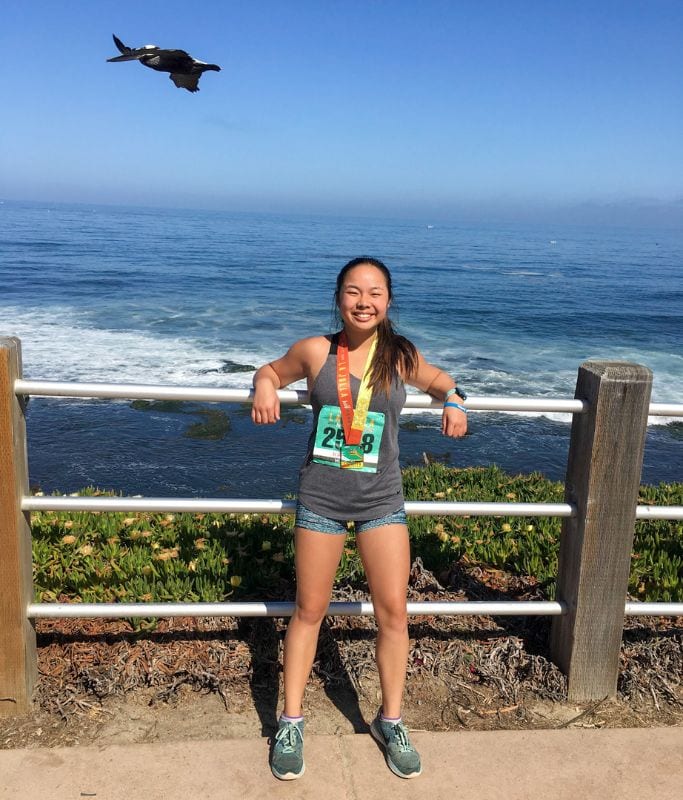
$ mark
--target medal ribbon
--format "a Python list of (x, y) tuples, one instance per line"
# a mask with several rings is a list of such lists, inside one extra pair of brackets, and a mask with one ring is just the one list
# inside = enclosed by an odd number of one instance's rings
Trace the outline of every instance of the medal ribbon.
[(337, 350), (337, 382), (338, 398), (341, 412), (345, 441), (347, 445), (360, 443), (366, 420), (373, 390), (369, 385), (372, 368), (372, 362), (377, 343), (377, 336), (375, 335), (371, 344), (366, 361), (359, 391), (355, 410), (354, 410), (350, 379), (348, 340), (344, 330), (339, 334)]

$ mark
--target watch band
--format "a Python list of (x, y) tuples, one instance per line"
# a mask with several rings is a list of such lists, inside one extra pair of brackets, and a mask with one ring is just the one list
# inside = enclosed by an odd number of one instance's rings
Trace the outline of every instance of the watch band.
[(464, 401), (467, 399), (467, 395), (461, 387), (457, 386), (448, 390), (445, 395), (446, 402), (454, 393), (458, 396)]

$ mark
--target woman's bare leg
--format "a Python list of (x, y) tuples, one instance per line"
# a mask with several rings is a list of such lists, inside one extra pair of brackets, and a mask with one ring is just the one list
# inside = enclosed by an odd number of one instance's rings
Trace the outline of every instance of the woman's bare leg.
[(407, 588), (410, 566), (410, 550), (407, 526), (400, 524), (391, 524), (368, 530), (357, 535), (358, 549), (363, 562), (371, 593), (378, 630), (376, 657), (382, 694), (382, 709), (385, 716), (396, 718), (401, 716), (401, 706), (405, 682), (409, 644), (407, 622)]
[(346, 538), (344, 534), (330, 534), (296, 527), (295, 532), (295, 557), (297, 590), (295, 610), (287, 630), (284, 647), (284, 690), (285, 694), (284, 715), (296, 717), (300, 715), (304, 691), (314, 661), (320, 627), (328, 608), (334, 579)]

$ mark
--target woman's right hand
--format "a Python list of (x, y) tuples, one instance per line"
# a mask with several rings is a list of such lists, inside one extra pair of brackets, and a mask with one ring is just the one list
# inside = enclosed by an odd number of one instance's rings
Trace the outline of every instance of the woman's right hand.
[(254, 397), (251, 414), (254, 424), (273, 424), (280, 420), (280, 403), (276, 388), (272, 380), (267, 377), (263, 377), (255, 381)]

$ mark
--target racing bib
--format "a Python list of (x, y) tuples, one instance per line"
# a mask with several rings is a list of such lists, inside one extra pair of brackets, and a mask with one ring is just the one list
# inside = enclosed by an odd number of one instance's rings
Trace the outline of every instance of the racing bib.
[(384, 413), (368, 411), (360, 441), (358, 444), (349, 445), (345, 443), (341, 411), (338, 406), (326, 405), (321, 409), (316, 430), (312, 461), (337, 468), (352, 469), (358, 471), (376, 473), (385, 418)]

